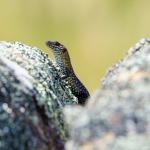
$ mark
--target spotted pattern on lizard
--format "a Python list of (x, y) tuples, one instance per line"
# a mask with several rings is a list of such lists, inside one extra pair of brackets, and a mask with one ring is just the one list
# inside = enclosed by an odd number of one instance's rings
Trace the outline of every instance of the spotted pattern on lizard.
[(75, 74), (72, 66), (69, 54), (67, 48), (58, 42), (56, 41), (47, 41), (46, 44), (49, 48), (51, 48), (55, 58), (56, 62), (56, 64), (60, 67), (60, 71), (61, 71), (63, 75), (63, 79), (68, 82), (68, 83), (70, 86), (72, 92), (78, 99), (79, 104), (84, 105), (87, 99), (90, 95), (88, 91), (78, 78)]

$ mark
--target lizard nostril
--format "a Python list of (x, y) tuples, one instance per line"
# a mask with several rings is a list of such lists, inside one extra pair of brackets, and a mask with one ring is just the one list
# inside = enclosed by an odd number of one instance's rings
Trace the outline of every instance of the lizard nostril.
[(51, 41), (47, 41), (46, 44), (48, 47), (52, 48), (53, 46), (53, 42)]

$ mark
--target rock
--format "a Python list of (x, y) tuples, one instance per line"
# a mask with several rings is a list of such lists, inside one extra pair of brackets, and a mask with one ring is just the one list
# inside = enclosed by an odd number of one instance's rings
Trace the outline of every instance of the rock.
[[(113, 84), (116, 82), (117, 79), (117, 82), (121, 81), (126, 82), (126, 80), (131, 80), (129, 79), (135, 80), (141, 76), (149, 76), (150, 66), (150, 39), (142, 39), (133, 47), (129, 49), (128, 53), (124, 59), (119, 61), (119, 62), (109, 69), (107, 74), (102, 81), (102, 87), (105, 88), (109, 88), (113, 86), (113, 87), (117, 84)], [(118, 84), (117, 85), (118, 87)]]
[(85, 107), (73, 106), (65, 107), (64, 112), (66, 117), (66, 121), (68, 125), (70, 138), (66, 145), (66, 150), (91, 150), (95, 149), (100, 150), (150, 150), (150, 114), (150, 50), (150, 39), (144, 39), (137, 44), (130, 50), (125, 58), (117, 64), (112, 67), (108, 72), (106, 76), (103, 80), (103, 84), (102, 89), (97, 90), (89, 100)]
[(63, 81), (59, 73), (59, 69), (53, 62), (49, 60), (47, 55), (42, 52), (37, 48), (28, 46), (18, 42), (0, 42), (0, 150), (39, 150), (60, 149), (64, 149), (64, 144), (68, 137), (68, 136), (62, 112), (62, 108), (67, 105), (77, 104), (78, 100), (71, 92), (69, 85)]

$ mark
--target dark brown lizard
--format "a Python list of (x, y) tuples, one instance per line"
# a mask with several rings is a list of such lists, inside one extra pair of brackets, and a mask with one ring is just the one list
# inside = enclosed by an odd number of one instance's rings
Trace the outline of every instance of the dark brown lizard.
[(52, 49), (53, 54), (54, 54), (57, 65), (59, 66), (61, 71), (63, 75), (63, 79), (66, 81), (67, 81), (71, 88), (72, 93), (78, 98), (78, 103), (82, 105), (84, 105), (87, 99), (90, 95), (86, 88), (85, 87), (77, 77), (74, 72), (73, 68), (71, 64), (70, 58), (68, 52), (68, 51), (63, 45), (56, 41), (47, 41), (46, 44), (48, 47)]

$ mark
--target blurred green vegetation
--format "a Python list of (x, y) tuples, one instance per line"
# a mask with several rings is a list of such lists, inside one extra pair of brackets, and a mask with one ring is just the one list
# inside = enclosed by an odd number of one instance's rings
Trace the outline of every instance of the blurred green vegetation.
[(38, 47), (42, 49), (52, 57), (51, 53), (45, 45), (45, 41), (49, 39), (60, 41), (68, 48), (74, 69), (80, 79), (91, 92), (100, 86), (100, 80), (110, 66), (115, 63), (124, 56), (130, 46), (131, 46), (136, 42), (143, 37), (150, 37), (150, 20), (148, 15), (150, 14), (150, 1), (146, 0), (0, 0), (0, 40), (13, 41), (20, 41), (30, 45)]

